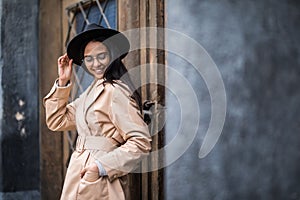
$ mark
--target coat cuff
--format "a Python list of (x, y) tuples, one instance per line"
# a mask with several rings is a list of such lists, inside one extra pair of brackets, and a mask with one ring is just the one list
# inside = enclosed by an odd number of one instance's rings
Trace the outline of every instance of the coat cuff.
[(123, 176), (128, 174), (128, 172), (118, 171), (120, 170), (110, 168), (104, 165), (102, 165), (104, 168), (107, 174), (108, 178), (109, 181), (112, 182), (116, 179)]
[(112, 167), (111, 169), (111, 166), (119, 166), (119, 164), (117, 164), (117, 159), (116, 161), (112, 155), (109, 160), (105, 160), (104, 158), (103, 163), (100, 158), (98, 161), (101, 162), (102, 166), (106, 172), (107, 176), (108, 176), (108, 180), (111, 182), (120, 177), (128, 174), (130, 172), (128, 171)]
[(52, 88), (48, 94), (44, 97), (44, 101), (51, 97), (52, 96), (54, 98), (60, 99), (64, 99), (69, 98), (69, 95), (72, 87), (72, 83), (71, 82), (67, 84), (68, 85), (63, 87), (59, 86), (58, 85), (58, 80), (57, 78)]

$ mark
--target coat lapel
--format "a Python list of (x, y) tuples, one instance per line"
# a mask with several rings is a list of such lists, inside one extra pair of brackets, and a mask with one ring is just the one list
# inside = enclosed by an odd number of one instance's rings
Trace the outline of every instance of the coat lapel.
[(86, 98), (84, 104), (84, 116), (86, 117), (87, 112), (92, 105), (96, 100), (102, 92), (104, 89), (104, 87), (102, 83), (103, 83), (103, 82), (102, 78), (101, 80), (95, 81), (93, 84), (93, 85), (88, 93), (87, 92)]

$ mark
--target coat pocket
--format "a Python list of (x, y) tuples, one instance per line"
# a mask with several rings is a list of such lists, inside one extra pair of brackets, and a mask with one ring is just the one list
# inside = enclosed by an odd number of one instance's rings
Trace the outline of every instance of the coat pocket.
[(83, 178), (80, 181), (79, 187), (78, 190), (78, 200), (102, 200), (109, 199), (108, 194), (107, 181), (105, 177), (101, 177), (95, 181), (91, 182), (88, 181)]

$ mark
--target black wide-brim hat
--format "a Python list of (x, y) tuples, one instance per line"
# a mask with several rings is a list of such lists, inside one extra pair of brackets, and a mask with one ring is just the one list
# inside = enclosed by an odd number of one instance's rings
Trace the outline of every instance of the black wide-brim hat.
[(84, 49), (88, 42), (95, 40), (103, 42), (109, 50), (111, 55), (111, 59), (121, 58), (121, 59), (125, 57), (128, 53), (130, 48), (130, 44), (126, 36), (118, 31), (113, 29), (105, 28), (99, 25), (93, 23), (87, 25), (84, 31), (75, 36), (67, 45), (67, 54), (69, 59), (73, 59), (73, 63), (80, 65), (82, 64)]

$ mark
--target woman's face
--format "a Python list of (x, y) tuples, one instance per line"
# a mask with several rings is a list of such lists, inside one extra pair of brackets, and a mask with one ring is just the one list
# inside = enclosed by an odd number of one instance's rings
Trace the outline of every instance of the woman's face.
[(90, 41), (86, 46), (84, 52), (84, 59), (83, 61), (85, 65), (88, 70), (95, 78), (99, 79), (103, 78), (104, 73), (110, 63), (110, 57), (109, 52), (106, 46), (102, 43), (98, 41)]

